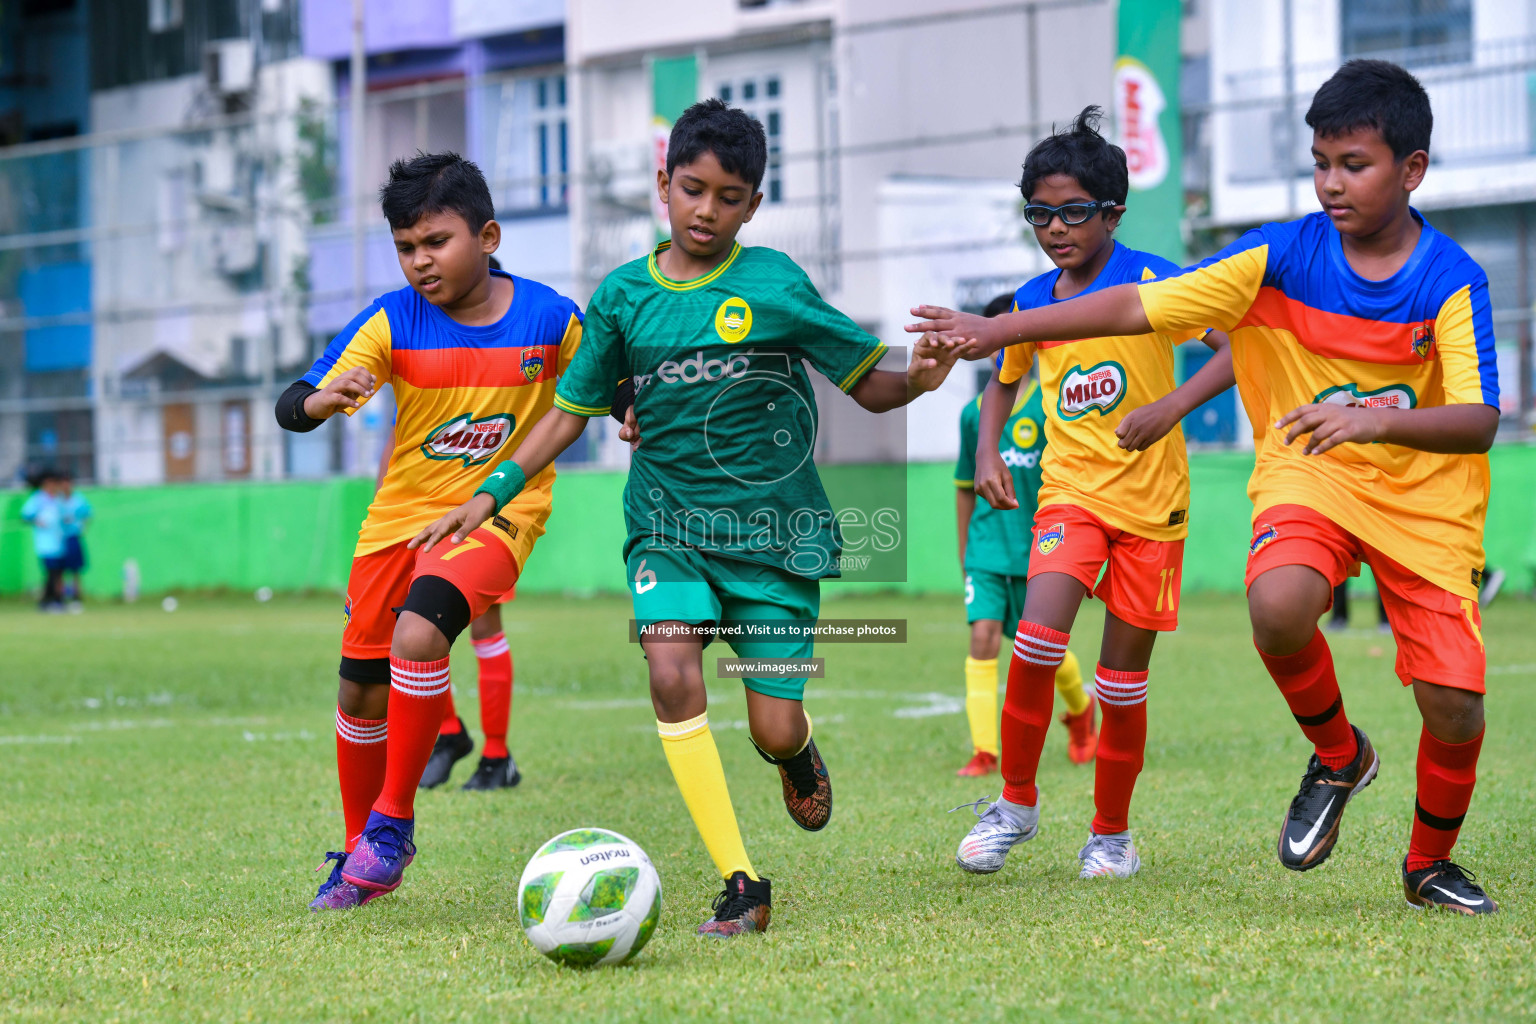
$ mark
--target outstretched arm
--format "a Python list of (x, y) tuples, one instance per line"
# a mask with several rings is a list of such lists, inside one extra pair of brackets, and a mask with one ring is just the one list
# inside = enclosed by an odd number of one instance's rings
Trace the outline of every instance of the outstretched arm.
[(957, 357), (954, 346), (925, 335), (915, 346), (907, 370), (903, 372), (871, 370), (849, 391), (849, 395), (864, 408), (877, 413), (889, 411), (910, 403), (923, 393), (937, 389), (945, 380)]
[(1186, 416), (1200, 405), (1232, 387), (1235, 382), (1231, 359), (1230, 340), (1225, 333), (1211, 329), (1203, 340), (1216, 353), (1192, 377), (1159, 400), (1137, 408), (1124, 417), (1115, 432), (1119, 439), (1119, 447), (1126, 450), (1143, 451), (1163, 438)]
[(1153, 330), (1142, 304), (1136, 284), (1127, 283), (1078, 297), (1073, 300), (987, 318), (936, 306), (917, 306), (910, 311), (920, 322), (904, 326), (907, 332), (933, 332), (941, 339), (959, 344), (958, 356), (968, 359), (979, 359), (1014, 343), (1071, 340), (1088, 337), (1145, 335)]
[(425, 528), (407, 544), (408, 548), (430, 551), (435, 544), (451, 534), (453, 543), (457, 544), (479, 527), (521, 491), (523, 483), (546, 468), (583, 433), (588, 419), (554, 407), (539, 420), (509, 459), (501, 463), (482, 486), (468, 501)]

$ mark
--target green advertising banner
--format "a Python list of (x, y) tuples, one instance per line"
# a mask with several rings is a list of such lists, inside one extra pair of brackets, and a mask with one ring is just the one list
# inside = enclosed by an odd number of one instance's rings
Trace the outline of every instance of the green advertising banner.
[(1121, 0), (1118, 11), (1118, 58), (1114, 69), (1112, 111), (1118, 143), (1126, 152), (1130, 183), (1127, 212), (1116, 237), (1129, 247), (1152, 252), (1182, 265), (1186, 261), (1181, 229), (1184, 201), (1182, 185), (1182, 134), (1178, 96), (1181, 59), (1180, 46), (1181, 0)]
[[(691, 55), (683, 57), (656, 58), (651, 61), (653, 104), (652, 131), (654, 166), (657, 171), (665, 169), (668, 143), (671, 129), (677, 118), (697, 100), (698, 88), (697, 57)], [(653, 192), (651, 203), (658, 240), (665, 240), (670, 234), (665, 207)]]

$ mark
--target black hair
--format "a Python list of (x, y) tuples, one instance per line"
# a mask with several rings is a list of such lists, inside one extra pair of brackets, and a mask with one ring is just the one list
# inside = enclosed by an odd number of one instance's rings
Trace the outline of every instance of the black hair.
[(1099, 106), (1091, 105), (1082, 110), (1066, 130), (1055, 130), (1031, 149), (1023, 165), (1023, 175), (1019, 185), (1023, 197), (1028, 202), (1042, 178), (1058, 174), (1071, 176), (1087, 191), (1089, 198), (1124, 203), (1128, 192), (1128, 170), (1124, 150), (1105, 139), (1097, 129), (1103, 112)]
[(1013, 306), (1015, 295), (1011, 291), (999, 295), (990, 300), (983, 309), (983, 316), (990, 318), (998, 316), (1011, 311)]
[(1429, 97), (1417, 78), (1399, 65), (1379, 59), (1355, 59), (1346, 62), (1317, 91), (1305, 117), (1305, 123), (1323, 138), (1331, 138), (1364, 128), (1377, 130), (1399, 161), (1419, 150), (1428, 152), (1432, 133), (1433, 117)]
[(495, 209), (485, 178), (477, 165), (452, 152), (426, 154), (419, 151), (414, 157), (397, 159), (390, 167), (388, 182), (380, 189), (379, 196), (384, 215), (392, 230), (408, 229), (424, 216), (444, 212), (458, 214), (476, 234), (495, 216)]
[(713, 153), (723, 169), (749, 182), (755, 192), (763, 180), (767, 162), (767, 146), (764, 128), (756, 118), (739, 109), (730, 107), (717, 97), (694, 103), (678, 118), (671, 131), (668, 147), (666, 169), (670, 178), (676, 166), (692, 163), (706, 152)]

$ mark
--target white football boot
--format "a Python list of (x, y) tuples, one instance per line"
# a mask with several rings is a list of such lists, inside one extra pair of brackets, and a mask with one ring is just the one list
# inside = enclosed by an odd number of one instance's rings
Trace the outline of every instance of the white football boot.
[(1109, 835), (1092, 834), (1088, 842), (1078, 854), (1082, 865), (1079, 877), (1085, 879), (1104, 877), (1128, 878), (1139, 872), (1140, 860), (1130, 833), (1130, 831)]
[(962, 807), (971, 807), (979, 819), (960, 843), (956, 857), (957, 864), (968, 872), (982, 874), (994, 873), (1003, 867), (1009, 850), (1015, 845), (1033, 839), (1038, 832), (1039, 806), (1038, 801), (1034, 807), (988, 802), (985, 798), (953, 809), (958, 810)]

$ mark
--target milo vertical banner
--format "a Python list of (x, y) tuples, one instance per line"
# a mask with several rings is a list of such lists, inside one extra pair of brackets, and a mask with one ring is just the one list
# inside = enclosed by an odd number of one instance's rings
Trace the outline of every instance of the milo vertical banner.
[(1181, 0), (1120, 0), (1118, 12), (1118, 55), (1113, 76), (1113, 114), (1117, 143), (1126, 151), (1130, 183), (1129, 209), (1116, 237), (1130, 247), (1152, 252), (1182, 265), (1185, 255), (1180, 226), (1183, 210), (1181, 126), (1178, 93), (1181, 57), (1180, 50)]
[[(697, 57), (691, 55), (683, 57), (653, 59), (651, 63), (653, 102), (652, 131), (653, 162), (656, 170), (665, 170), (668, 143), (671, 130), (678, 117), (697, 100), (698, 80)], [(669, 231), (666, 210), (653, 189), (651, 204), (659, 240), (668, 237)]]

